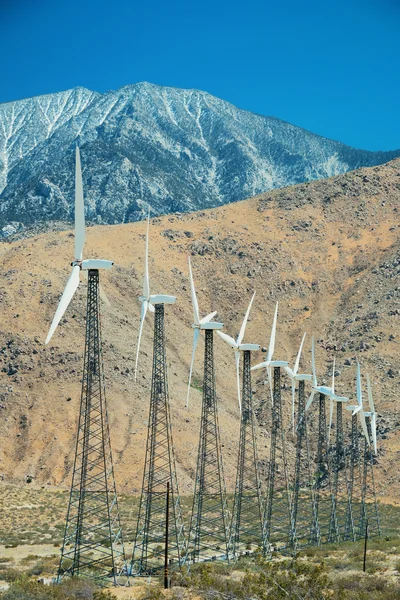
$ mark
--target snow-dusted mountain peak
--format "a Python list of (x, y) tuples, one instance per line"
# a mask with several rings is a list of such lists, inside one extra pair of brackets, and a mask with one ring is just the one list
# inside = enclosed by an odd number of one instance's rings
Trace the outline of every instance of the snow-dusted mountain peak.
[(98, 222), (124, 222), (143, 218), (148, 202), (156, 214), (205, 208), (239, 200), (275, 188), (334, 175), (363, 166), (379, 164), (399, 156), (400, 152), (370, 152), (354, 149), (337, 142), (323, 138), (276, 118), (251, 113), (201, 91), (158, 86), (147, 82), (141, 82), (101, 94), (82, 87), (0, 105), (0, 229), (12, 221), (27, 225), (41, 220), (70, 219), (72, 214), (74, 176), (73, 151), (77, 142), (81, 146), (87, 217)]

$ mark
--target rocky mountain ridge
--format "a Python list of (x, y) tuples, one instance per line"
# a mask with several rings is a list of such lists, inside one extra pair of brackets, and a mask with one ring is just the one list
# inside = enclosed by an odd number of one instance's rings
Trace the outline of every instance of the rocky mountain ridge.
[[(192, 339), (192, 314), (187, 259), (191, 255), (201, 313), (217, 309), (226, 333), (236, 336), (252, 292), (257, 291), (245, 339), (267, 347), (275, 302), (280, 300), (275, 358), (293, 362), (304, 330), (307, 336), (300, 368), (307, 373), (311, 367), (310, 338), (315, 334), (318, 381), (329, 381), (335, 356), (337, 393), (355, 398), (356, 362), (361, 361), (365, 391), (365, 372), (370, 372), (378, 415), (378, 458), (376, 476), (379, 499), (396, 503), (399, 496), (400, 421), (396, 402), (400, 384), (398, 326), (400, 310), (400, 221), (400, 159), (387, 164), (265, 194), (245, 201), (205, 211), (154, 218), (150, 230), (150, 278), (154, 291), (177, 295), (177, 303), (166, 310), (167, 359), (175, 446), (181, 493), (192, 493), (200, 418), (203, 339), (199, 341), (189, 411), (184, 407)], [(84, 338), (86, 286), (83, 281), (49, 347), (43, 342), (69, 273), (73, 249), (73, 233), (68, 231), (51, 231), (0, 245), (0, 267), (2, 274), (0, 324), (0, 471), (5, 481), (26, 485), (27, 477), (40, 485), (68, 486), (70, 482), (80, 390)], [(145, 223), (90, 227), (87, 232), (86, 256), (114, 259), (116, 266), (101, 279), (112, 306), (101, 306), (108, 402), (116, 475), (120, 491), (140, 491), (150, 394), (152, 347), (152, 316), (144, 327), (137, 383), (133, 376), (140, 311), (139, 297), (142, 287)], [(239, 428), (233, 352), (218, 338), (215, 343), (217, 388), (225, 470), (229, 492), (233, 490)], [(262, 372), (253, 373), (254, 399), (258, 417), (258, 444), (262, 471), (265, 476), (271, 433), (268, 385)], [(290, 425), (291, 383), (284, 376), (282, 393), (287, 431), (289, 469), (294, 465), (293, 437)], [(310, 412), (310, 434), (315, 436), (316, 417)], [(348, 437), (351, 419), (345, 410), (345, 430)]]

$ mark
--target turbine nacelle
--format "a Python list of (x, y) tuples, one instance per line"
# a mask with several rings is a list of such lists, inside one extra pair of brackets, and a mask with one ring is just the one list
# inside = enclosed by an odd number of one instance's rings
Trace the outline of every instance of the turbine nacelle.
[(220, 330), (223, 328), (224, 324), (219, 322), (209, 322), (207, 323), (192, 324), (192, 326), (190, 326), (194, 329), (201, 330)]
[(256, 344), (240, 344), (237, 348), (241, 351), (259, 351), (261, 347), (260, 345)]
[(140, 296), (139, 299), (142, 303), (146, 302), (152, 305), (161, 304), (173, 304), (176, 302), (176, 298), (177, 297), (168, 295), (159, 294), (157, 295), (151, 295), (147, 297), (143, 296)]
[(71, 267), (79, 266), (81, 270), (99, 270), (103, 269), (107, 270), (111, 269), (115, 262), (101, 259), (88, 259), (86, 260), (76, 260), (71, 263)]
[(273, 360), (275, 361), (271, 361), (268, 363), (270, 367), (281, 367), (283, 368), (288, 367), (288, 363), (289, 362), (285, 361)]
[(312, 381), (312, 375), (310, 374), (297, 374), (294, 376), (294, 380), (297, 381)]

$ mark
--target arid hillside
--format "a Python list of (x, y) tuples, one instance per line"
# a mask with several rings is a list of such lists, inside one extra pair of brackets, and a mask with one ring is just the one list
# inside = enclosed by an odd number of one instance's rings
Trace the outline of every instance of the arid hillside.
[[(334, 355), (336, 359), (337, 391), (354, 397), (356, 360), (371, 374), (378, 413), (379, 460), (376, 471), (380, 499), (399, 501), (400, 417), (398, 413), (400, 339), (398, 329), (400, 310), (400, 159), (381, 166), (360, 170), (325, 180), (291, 187), (209, 211), (153, 219), (150, 231), (150, 274), (152, 291), (176, 294), (177, 304), (166, 308), (166, 330), (170, 396), (180, 488), (185, 495), (192, 492), (200, 417), (203, 339), (199, 344), (189, 411), (184, 407), (192, 339), (192, 312), (186, 257), (191, 256), (201, 313), (217, 310), (228, 334), (236, 336), (253, 289), (257, 292), (245, 340), (267, 346), (275, 302), (280, 301), (275, 357), (293, 362), (304, 330), (308, 334), (300, 370), (308, 373), (311, 368), (310, 335), (315, 334), (318, 378), (330, 377)], [(0, 337), (0, 473), (6, 482), (36, 485), (70, 485), (83, 355), (86, 286), (84, 280), (48, 348), (43, 343), (60, 296), (69, 274), (74, 242), (72, 231), (50, 232), (0, 245), (1, 286)], [(145, 222), (135, 224), (91, 227), (87, 232), (86, 256), (113, 259), (116, 265), (101, 278), (112, 306), (102, 305), (102, 324), (108, 401), (117, 483), (122, 492), (139, 492), (143, 465), (151, 376), (152, 314), (144, 327), (138, 381), (134, 382), (134, 365), (140, 313), (139, 301), (144, 263)], [(217, 388), (220, 404), (220, 423), (228, 490), (233, 490), (239, 426), (233, 351), (216, 338)], [(259, 424), (259, 454), (264, 466), (268, 455), (270, 432), (269, 398), (262, 371), (257, 371), (253, 381)], [(283, 377), (285, 412), (289, 427), (290, 381)], [(262, 352), (253, 361), (262, 361)], [(346, 410), (347, 432), (350, 421)]]

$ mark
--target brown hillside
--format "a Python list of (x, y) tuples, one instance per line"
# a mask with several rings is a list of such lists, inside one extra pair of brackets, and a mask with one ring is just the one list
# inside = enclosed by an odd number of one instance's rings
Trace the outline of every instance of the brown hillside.
[[(377, 470), (379, 496), (395, 501), (399, 494), (400, 423), (397, 396), (400, 390), (399, 360), (400, 268), (400, 160), (382, 166), (359, 170), (338, 177), (284, 189), (210, 211), (159, 218), (151, 222), (150, 275), (153, 292), (175, 293), (179, 301), (166, 309), (170, 396), (181, 493), (191, 493), (196, 459), (201, 393), (193, 387), (189, 412), (185, 408), (186, 387), (192, 339), (192, 317), (186, 257), (191, 254), (201, 313), (218, 308), (226, 332), (236, 336), (252, 291), (258, 290), (246, 336), (247, 341), (267, 346), (275, 301), (280, 301), (276, 357), (293, 361), (304, 330), (309, 334), (300, 369), (310, 371), (310, 334), (316, 334), (318, 377), (330, 376), (334, 354), (336, 358), (338, 392), (354, 393), (356, 359), (371, 373), (379, 420), (379, 463)], [(2, 272), (0, 328), (0, 472), (6, 481), (25, 482), (28, 474), (39, 484), (70, 485), (80, 388), (84, 334), (85, 284), (81, 285), (49, 347), (42, 344), (68, 276), (73, 252), (73, 236), (70, 231), (47, 233), (0, 246), (0, 263)], [(151, 371), (152, 315), (144, 328), (138, 383), (133, 377), (140, 308), (137, 297), (140, 293), (143, 268), (145, 223), (92, 227), (87, 231), (86, 257), (113, 258), (116, 266), (102, 278), (112, 305), (103, 307), (102, 319), (108, 400), (117, 480), (120, 491), (139, 491), (144, 455)], [(235, 386), (233, 353), (219, 339), (215, 341), (221, 432), (228, 489), (233, 489), (239, 422)], [(268, 456), (269, 432), (268, 394), (260, 371), (254, 384), (256, 406), (260, 406), (259, 453), (262, 461)], [(200, 382), (203, 344), (199, 342), (194, 378)], [(285, 409), (289, 416), (290, 390), (286, 380)]]

